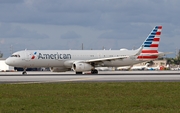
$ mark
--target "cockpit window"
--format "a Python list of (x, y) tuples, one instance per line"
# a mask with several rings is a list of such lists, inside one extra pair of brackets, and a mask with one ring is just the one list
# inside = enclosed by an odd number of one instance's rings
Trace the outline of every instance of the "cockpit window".
[(11, 57), (20, 57), (20, 55), (11, 55)]

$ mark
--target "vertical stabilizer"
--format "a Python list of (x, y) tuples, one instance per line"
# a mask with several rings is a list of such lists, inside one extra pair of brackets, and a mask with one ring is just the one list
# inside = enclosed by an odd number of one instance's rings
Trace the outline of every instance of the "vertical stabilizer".
[(142, 46), (143, 48), (140, 55), (139, 54), (138, 59), (155, 59), (159, 57), (156, 55), (149, 55), (152, 54), (158, 53), (158, 49), (159, 45), (160, 37), (162, 29), (162, 26), (158, 26), (154, 27), (154, 28), (143, 43)]

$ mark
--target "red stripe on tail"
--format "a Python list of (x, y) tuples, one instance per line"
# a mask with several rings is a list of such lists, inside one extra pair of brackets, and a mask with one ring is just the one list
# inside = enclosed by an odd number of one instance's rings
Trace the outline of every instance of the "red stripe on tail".
[(161, 32), (156, 32), (156, 35), (161, 35)]
[(150, 47), (158, 47), (158, 44), (151, 44)]
[(136, 58), (141, 59), (157, 59), (159, 57), (157, 56), (139, 56)]
[(162, 26), (159, 26), (158, 29), (162, 29)]
[(160, 41), (160, 38), (154, 38), (153, 41)]
[(141, 54), (142, 53), (158, 53), (158, 51), (156, 50), (142, 50)]

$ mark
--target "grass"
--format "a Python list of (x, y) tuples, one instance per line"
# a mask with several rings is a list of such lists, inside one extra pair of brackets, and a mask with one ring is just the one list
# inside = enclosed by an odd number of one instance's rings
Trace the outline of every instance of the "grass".
[(175, 113), (180, 112), (180, 82), (131, 82), (133, 83), (128, 82), (122, 83), (114, 82), (116, 83), (59, 83), (37, 84), (0, 84), (0, 113)]

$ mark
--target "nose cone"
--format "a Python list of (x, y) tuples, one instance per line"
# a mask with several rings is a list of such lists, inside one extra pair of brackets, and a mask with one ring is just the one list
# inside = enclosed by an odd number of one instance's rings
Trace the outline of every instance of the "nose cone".
[(8, 57), (5, 61), (5, 62), (7, 65), (11, 65), (12, 63), (11, 59), (9, 58)]

